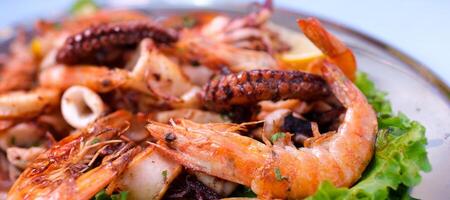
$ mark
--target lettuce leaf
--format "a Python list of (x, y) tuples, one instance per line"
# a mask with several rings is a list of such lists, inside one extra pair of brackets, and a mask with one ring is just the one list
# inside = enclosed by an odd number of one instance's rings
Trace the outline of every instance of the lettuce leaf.
[(420, 171), (431, 171), (431, 166), (428, 160), (425, 148), (427, 141), (425, 135), (425, 129), (419, 122), (409, 120), (403, 113), (393, 115), (390, 103), (385, 97), (386, 93), (379, 91), (375, 88), (374, 83), (368, 79), (367, 74), (363, 73), (359, 73), (355, 83), (365, 95), (378, 114), (379, 131), (376, 143), (376, 150), (375, 155), (371, 162), (363, 174), (362, 178), (352, 188), (336, 188), (329, 182), (323, 182), (316, 193), (307, 199), (313, 200), (342, 199), (369, 199), (373, 200), (384, 199), (410, 199), (408, 188), (416, 185), (421, 181)]

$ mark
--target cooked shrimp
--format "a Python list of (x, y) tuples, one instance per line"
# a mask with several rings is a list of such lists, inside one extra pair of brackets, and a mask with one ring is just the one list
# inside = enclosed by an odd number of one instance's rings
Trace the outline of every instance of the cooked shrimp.
[[(38, 156), (25, 170), (14, 184), (8, 194), (8, 199), (74, 199), (89, 199), (102, 189), (124, 170), (128, 163), (140, 149), (133, 147), (132, 143), (128, 143), (120, 139), (120, 135), (126, 131), (130, 125), (131, 114), (124, 111), (118, 111), (98, 120), (85, 129), (80, 130), (62, 140), (48, 150)], [(99, 166), (95, 167), (94, 162), (98, 158), (102, 158)]]
[[(355, 57), (352, 51), (341, 41), (325, 29), (317, 19), (313, 18), (306, 19), (302, 19), (298, 20), (298, 24), (301, 29), (306, 36), (328, 57), (330, 61), (334, 62), (343, 72), (349, 79), (354, 80), (356, 73), (357, 65)], [(320, 72), (321, 64), (317, 62), (314, 62), (310, 64), (311, 71)]]
[(60, 91), (53, 89), (39, 88), (29, 92), (19, 91), (11, 92), (0, 95), (0, 119), (9, 119), (28, 118), (33, 117), (44, 112), (44, 111), (53, 109), (59, 105), (60, 95)]
[(210, 40), (208, 38), (191, 35), (182, 35), (179, 42), (176, 45), (177, 50), (176, 52), (178, 56), (185, 60), (198, 62), (211, 69), (215, 70), (219, 70), (225, 67), (229, 68), (231, 71), (236, 72), (246, 70), (256, 69), (273, 68), (277, 66), (276, 60), (269, 54), (265, 52), (239, 48), (228, 44)]
[[(250, 138), (235, 133), (241, 126), (237, 125), (224, 130), (222, 124), (198, 124), (184, 120), (168, 125), (152, 122), (146, 127), (151, 135), (160, 140), (162, 144), (154, 144), (158, 150), (186, 167), (228, 180), (248, 186), (262, 198), (289, 198), (294, 199), (303, 198), (314, 193), (321, 182), (326, 180), (331, 182), (338, 187), (349, 187), (357, 181), (373, 155), (377, 128), (377, 121), (375, 113), (363, 94), (345, 76), (334, 64), (325, 61), (322, 68), (324, 77), (333, 92), (339, 100), (347, 109), (344, 120), (336, 133), (328, 133), (311, 138), (305, 146), (299, 149), (295, 148), (290, 141), (289, 134), (284, 138), (284, 142), (273, 145), (266, 145)], [(175, 136), (171, 142), (163, 139), (169, 134)]]
[(87, 66), (70, 67), (66, 66), (56, 66), (49, 68), (40, 73), (39, 80), (40, 85), (44, 87), (55, 88), (63, 90), (75, 85), (81, 85), (87, 87), (92, 90), (98, 92), (105, 92), (110, 91), (119, 87), (125, 84), (127, 80), (129, 75), (127, 71), (118, 69), (112, 70), (105, 67)]
[(38, 67), (35, 61), (32, 53), (28, 50), (28, 46), (26, 44), (26, 37), (24, 31), (20, 31), (17, 36), (14, 42), (10, 46), (10, 50), (11, 54), (3, 65), (0, 69), (0, 93), (15, 90), (26, 90), (30, 89), (33, 85), (36, 74)]

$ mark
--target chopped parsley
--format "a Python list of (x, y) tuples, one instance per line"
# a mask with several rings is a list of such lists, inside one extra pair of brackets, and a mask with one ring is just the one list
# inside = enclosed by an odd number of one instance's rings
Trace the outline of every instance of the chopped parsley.
[(283, 132), (279, 132), (275, 133), (274, 135), (272, 135), (271, 139), (272, 143), (275, 143), (278, 139), (283, 138), (287, 135)]
[(195, 26), (197, 24), (197, 20), (194, 18), (190, 16), (184, 16), (182, 19), (183, 27), (187, 28), (191, 28)]
[(108, 195), (105, 190), (102, 190), (96, 194), (92, 199), (93, 200), (127, 200), (128, 192), (126, 191), (121, 191), (120, 193), (116, 194)]
[(277, 181), (281, 181), (286, 179), (288, 178), (282, 175), (280, 169), (278, 168), (276, 168), (274, 169), (275, 177), (277, 180)]
[(92, 145), (97, 143), (101, 141), (100, 140), (99, 138), (95, 138), (89, 143)]
[(161, 172), (162, 177), (163, 176), (165, 182), (167, 179), (168, 174), (167, 170), (165, 170)]

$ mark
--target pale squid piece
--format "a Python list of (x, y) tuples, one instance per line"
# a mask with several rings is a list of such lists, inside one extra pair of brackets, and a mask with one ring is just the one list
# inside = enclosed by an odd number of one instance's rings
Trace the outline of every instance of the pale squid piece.
[(130, 71), (129, 73), (130, 79), (126, 82), (125, 87), (134, 89), (138, 91), (142, 92), (146, 94), (152, 94), (147, 85), (145, 79), (145, 75), (147, 70), (150, 66), (150, 50), (154, 45), (151, 39), (145, 39), (140, 42), (138, 50), (134, 54), (131, 60), (127, 64), (126, 68)]
[(76, 128), (84, 128), (90, 123), (94, 121), (101, 116), (104, 115), (107, 110), (106, 106), (98, 94), (86, 87), (82, 86), (72, 86), (64, 92), (61, 102), (61, 108), (62, 114), (65, 120), (72, 126)]
[(148, 148), (136, 155), (122, 175), (117, 181), (117, 186), (123, 191), (128, 191), (128, 198), (135, 200), (152, 200), (161, 199), (171, 183), (179, 174), (182, 170), (182, 166), (164, 157), (152, 147), (148, 147)]
[(28, 122), (24, 122), (16, 124), (9, 128), (0, 132), (0, 149), (6, 151), (9, 147), (20, 146), (31, 146), (40, 140), (45, 134), (45, 130), (40, 127), (35, 123), (30, 121)]
[(238, 185), (238, 184), (221, 179), (207, 174), (202, 172), (195, 172), (194, 174), (198, 180), (222, 196), (228, 196), (235, 190)]
[[(377, 121), (375, 112), (362, 93), (345, 76), (338, 67), (324, 60), (322, 68), (324, 78), (337, 98), (347, 109), (344, 119), (336, 133), (318, 134), (306, 141), (304, 147), (297, 149), (292, 143), (288, 135), (273, 145), (267, 145), (248, 137), (242, 136), (235, 131), (242, 126), (235, 125), (226, 129), (224, 124), (199, 124), (185, 120), (180, 120), (176, 123), (169, 125), (153, 122), (146, 126), (150, 133), (162, 143), (154, 144), (159, 151), (188, 168), (199, 171), (250, 187), (262, 199), (278, 198), (299, 199), (304, 198), (315, 193), (321, 182), (328, 181), (338, 187), (349, 187), (357, 181), (373, 156), (377, 129)], [(163, 140), (168, 133), (175, 135), (176, 139), (169, 142)]]
[(59, 104), (59, 99), (60, 93), (58, 90), (52, 89), (39, 88), (28, 92), (21, 91), (17, 91), (6, 93), (0, 95), (0, 119), (9, 119), (28, 118), (33, 117), (47, 110), (51, 109), (55, 107)]
[(148, 65), (147, 71), (145, 73), (147, 83), (150, 90), (158, 96), (167, 99), (175, 101), (180, 101), (179, 97), (180, 97), (191, 89), (193, 85), (189, 80), (184, 74), (180, 67), (175, 62), (171, 60), (160, 52), (155, 48), (152, 48), (149, 53), (149, 57), (150, 61)]
[(131, 70), (130, 74), (130, 78), (126, 84), (125, 87), (136, 89), (142, 92), (156, 96), (158, 99), (162, 99), (167, 101), (175, 107), (199, 107), (200, 101), (197, 94), (200, 92), (199, 88), (194, 86), (189, 79), (184, 73), (179, 65), (161, 52), (156, 48), (151, 39), (144, 39), (140, 44), (138, 51), (127, 67)]
[(7, 149), (6, 154), (7, 152), (7, 157), (10, 163), (17, 167), (21, 169), (25, 169), (29, 163), (41, 153), (45, 151), (46, 150), (42, 147), (35, 147), (25, 148), (15, 147), (11, 147)]

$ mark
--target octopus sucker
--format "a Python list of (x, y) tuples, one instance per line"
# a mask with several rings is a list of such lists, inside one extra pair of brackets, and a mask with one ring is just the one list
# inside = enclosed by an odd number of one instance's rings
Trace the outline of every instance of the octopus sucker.
[(330, 91), (325, 81), (319, 76), (296, 71), (262, 70), (256, 70), (244, 71), (237, 73), (222, 76), (207, 83), (203, 89), (202, 98), (207, 108), (218, 111), (224, 111), (234, 106), (249, 105), (254, 104), (262, 100), (277, 100), (294, 98), (309, 101), (320, 99), (330, 95)]
[(151, 38), (156, 44), (168, 44), (177, 41), (177, 33), (171, 29), (166, 29), (159, 25), (153, 22), (145, 20), (141, 20), (137, 21), (131, 21), (107, 23), (92, 26), (68, 37), (63, 45), (58, 51), (56, 59), (59, 63), (74, 65), (72, 64), (99, 64), (110, 63), (116, 60), (120, 55), (124, 48), (131, 46), (136, 46), (139, 42), (145, 38)]

